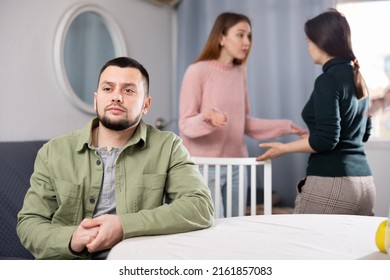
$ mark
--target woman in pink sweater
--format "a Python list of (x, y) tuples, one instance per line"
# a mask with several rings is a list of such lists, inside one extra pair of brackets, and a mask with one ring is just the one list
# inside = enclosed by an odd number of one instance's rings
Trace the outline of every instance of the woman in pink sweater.
[[(192, 156), (213, 157), (248, 157), (248, 151), (244, 139), (244, 134), (256, 139), (268, 139), (290, 134), (302, 135), (306, 132), (289, 120), (269, 120), (256, 118), (249, 116), (249, 108), (245, 70), (244, 66), (251, 48), (251, 22), (247, 16), (234, 13), (222, 13), (217, 17), (203, 51), (194, 63), (188, 67), (182, 82), (179, 110), (179, 122), (180, 136)], [(238, 214), (238, 185), (233, 183), (233, 216)], [(223, 199), (225, 199), (225, 186), (221, 186)], [(215, 186), (213, 182), (209, 182), (209, 187)], [(211, 190), (213, 196), (215, 191)]]

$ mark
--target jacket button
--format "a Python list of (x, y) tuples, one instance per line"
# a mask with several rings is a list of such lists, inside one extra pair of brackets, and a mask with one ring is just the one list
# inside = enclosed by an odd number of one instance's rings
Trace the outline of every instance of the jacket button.
[(89, 200), (90, 203), (93, 204), (95, 203), (95, 200), (92, 196)]
[(96, 163), (98, 165), (102, 164), (101, 163), (101, 160), (97, 160)]

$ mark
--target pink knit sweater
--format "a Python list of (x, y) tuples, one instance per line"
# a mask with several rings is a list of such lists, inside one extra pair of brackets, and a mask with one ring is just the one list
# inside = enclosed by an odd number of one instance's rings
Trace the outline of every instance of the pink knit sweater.
[[(270, 120), (255, 118), (249, 116), (249, 108), (247, 92), (246, 79), (243, 67), (239, 66), (229, 66), (221, 63), (215, 60), (210, 61), (203, 61), (195, 63), (189, 66), (184, 76), (182, 84), (179, 109), (179, 124), (180, 134), (186, 147), (192, 156), (217, 157), (244, 157), (248, 156), (248, 152), (244, 137), (245, 134), (256, 139), (265, 139), (276, 138), (291, 133), (291, 120)], [(210, 123), (205, 121), (202, 112), (213, 107), (227, 113), (228, 119), (227, 125), (220, 127), (214, 127)]]

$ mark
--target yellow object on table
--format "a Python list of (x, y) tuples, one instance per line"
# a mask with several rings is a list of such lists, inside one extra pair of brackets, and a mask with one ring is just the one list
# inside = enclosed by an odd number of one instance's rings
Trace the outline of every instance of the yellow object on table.
[[(377, 230), (376, 235), (375, 242), (376, 240), (376, 245), (380, 251), (380, 252), (385, 253), (387, 253), (386, 242), (386, 237), (387, 219), (380, 223)], [(388, 241), (389, 243), (390, 241), (390, 240)]]

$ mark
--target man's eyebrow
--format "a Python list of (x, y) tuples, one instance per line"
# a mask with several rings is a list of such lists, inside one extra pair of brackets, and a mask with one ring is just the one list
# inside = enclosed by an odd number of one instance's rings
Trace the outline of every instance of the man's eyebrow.
[[(136, 84), (131, 82), (132, 83), (123, 83), (119, 85), (124, 86), (126, 87), (129, 86), (137, 87), (137, 85)], [(116, 84), (116, 83), (109, 81), (104, 80), (104, 81), (101, 82), (101, 84), (106, 84), (111, 85), (111, 86)]]
[(134, 83), (124, 83), (121, 85), (127, 86), (125, 87), (130, 86), (136, 87), (138, 86)]
[(104, 80), (103, 82), (102, 80), (100, 84), (103, 84), (114, 85), (114, 83), (109, 81)]

